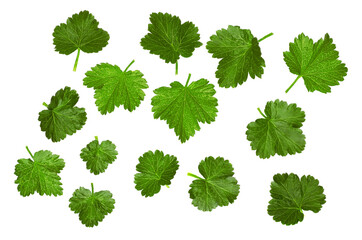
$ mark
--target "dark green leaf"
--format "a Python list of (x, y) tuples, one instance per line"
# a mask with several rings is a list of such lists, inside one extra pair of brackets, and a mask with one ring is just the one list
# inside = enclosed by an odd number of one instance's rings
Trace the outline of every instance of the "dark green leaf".
[(203, 44), (199, 41), (200, 37), (198, 33), (198, 28), (191, 22), (186, 22), (182, 24), (180, 18), (166, 13), (158, 13), (151, 13), (150, 18), (151, 24), (148, 25), (149, 32), (141, 41), (141, 46), (146, 50), (150, 50), (151, 54), (159, 55), (161, 59), (165, 60), (166, 64), (170, 62), (175, 64), (181, 56), (186, 58), (191, 56), (194, 50)]
[(74, 14), (71, 18), (68, 18), (66, 23), (62, 23), (55, 27), (53, 34), (53, 42), (55, 46), (55, 51), (56, 51), (62, 54), (69, 55), (78, 49), (78, 53), (74, 67), (74, 72), (76, 69), (80, 50), (86, 53), (93, 53), (101, 51), (108, 43), (109, 38), (109, 34), (105, 31), (98, 27), (99, 22), (95, 19), (93, 15), (87, 11), (82, 11), (78, 14)]
[(290, 174), (285, 173), (283, 174), (278, 174), (274, 175), (270, 191), (272, 199), (269, 201), (268, 210), (268, 214), (272, 216), (275, 221), (287, 225), (293, 225), (304, 220), (304, 215), (303, 210), (310, 210), (316, 213), (320, 211), (325, 201), (326, 196), (323, 194), (324, 190), (323, 187), (319, 186), (319, 181), (310, 175), (306, 176), (304, 175), (301, 179), (296, 175), (292, 173)]
[(299, 153), (304, 150), (305, 144), (305, 136), (300, 128), (305, 120), (305, 113), (295, 104), (288, 104), (283, 101), (276, 100), (274, 101), (269, 101), (266, 105), (265, 110), (265, 114), (258, 109), (264, 118), (257, 119), (256, 121), (248, 124), (246, 134), (252, 148), (260, 158), (268, 158), (277, 154), (285, 157), (288, 154), (292, 154)]
[(201, 161), (198, 168), (200, 173), (204, 178), (202, 178), (190, 173), (187, 175), (197, 178), (191, 183), (189, 193), (192, 200), (192, 204), (200, 210), (205, 211), (211, 211), (218, 206), (226, 206), (235, 201), (239, 193), (240, 186), (237, 181), (233, 176), (234, 174), (232, 164), (220, 157), (218, 157), (215, 159), (212, 157), (208, 157)]
[(76, 107), (74, 105), (78, 102), (79, 96), (75, 90), (71, 90), (70, 87), (66, 87), (63, 89), (61, 89), (56, 92), (55, 96), (52, 97), (49, 105), (43, 102), (43, 105), (47, 107), (47, 110), (44, 110), (39, 113), (39, 118), (41, 130), (45, 132), (46, 137), (54, 142), (58, 142), (66, 137), (66, 135), (71, 135), (82, 128), (85, 123), (87, 119), (85, 109)]
[(254, 79), (256, 76), (260, 78), (264, 72), (265, 62), (261, 55), (261, 51), (259, 45), (260, 41), (272, 35), (273, 34), (269, 34), (258, 41), (258, 39), (253, 36), (250, 30), (242, 29), (238, 26), (230, 26), (226, 29), (217, 30), (216, 35), (212, 35), (206, 47), (210, 53), (212, 53), (214, 58), (221, 58), (216, 72), (216, 76), (219, 80), (218, 82), (220, 87), (235, 87), (245, 82), (249, 76)]

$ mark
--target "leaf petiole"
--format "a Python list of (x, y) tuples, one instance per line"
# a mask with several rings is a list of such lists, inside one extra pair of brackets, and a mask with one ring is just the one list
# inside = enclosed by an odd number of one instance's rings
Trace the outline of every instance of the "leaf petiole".
[(294, 81), (285, 92), (286, 93), (290, 92), (289, 91), (295, 84), (299, 79), (300, 78), (302, 77), (300, 76), (298, 76)]
[(266, 35), (265, 36), (258, 40), (258, 42), (260, 42), (273, 35), (273, 33), (270, 33)]
[(80, 48), (78, 48), (77, 55), (73, 69), (73, 70), (75, 73), (77, 68), (80, 52)]
[(168, 188), (170, 188), (169, 185), (164, 185)]
[(257, 109), (261, 115), (265, 118), (267, 118), (267, 116), (262, 112), (260, 108), (257, 108)]
[(43, 106), (48, 107), (48, 103), (47, 105), (44, 101), (43, 103)]
[(204, 179), (196, 175), (191, 173), (187, 173), (187, 176), (193, 177), (201, 180), (205, 180)]
[(29, 149), (27, 145), (26, 148), (26, 149), (30, 155), (33, 160), (34, 160), (34, 156), (33, 155)]
[(176, 61), (175, 66), (175, 75), (178, 75), (178, 61)]
[(190, 79), (191, 78), (191, 74), (189, 73), (187, 81), (185, 87), (187, 87)]
[(128, 65), (124, 71), (125, 73), (129, 68), (135, 61), (136, 60), (132, 60), (130, 64)]
[(99, 141), (98, 140), (98, 136), (95, 136), (95, 140)]
[(92, 194), (94, 194), (94, 186), (92, 182), (91, 184)]

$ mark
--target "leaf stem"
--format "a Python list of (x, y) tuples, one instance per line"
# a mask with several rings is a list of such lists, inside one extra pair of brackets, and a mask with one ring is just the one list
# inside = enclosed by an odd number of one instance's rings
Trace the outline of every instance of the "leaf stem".
[(91, 184), (92, 194), (94, 194), (94, 186), (92, 182)]
[(75, 73), (77, 68), (80, 52), (80, 48), (78, 48), (77, 55), (73, 69), (73, 70)]
[(30, 155), (33, 160), (34, 160), (34, 156), (33, 155), (29, 149), (27, 145), (26, 148), (26, 149)]
[(273, 33), (270, 33), (266, 35), (265, 36), (258, 40), (258, 42), (260, 42), (273, 35)]
[(129, 68), (135, 61), (136, 60), (132, 60), (130, 64), (128, 65), (124, 71), (125, 73)]
[(265, 118), (267, 118), (267, 116), (259, 109), (261, 108), (257, 108), (257, 109), (261, 115)]
[(191, 78), (191, 74), (189, 73), (187, 81), (185, 87), (187, 87), (190, 79)]
[(44, 101), (43, 103), (43, 106), (48, 107), (48, 103), (47, 105)]
[(298, 80), (298, 79), (302, 77), (300, 76), (298, 76), (294, 81), (285, 92), (286, 93), (290, 92), (289, 91), (295, 84)]
[(205, 180), (200, 177), (196, 175), (191, 173), (187, 173), (187, 176), (193, 177), (201, 180)]
[(95, 136), (95, 140), (99, 141), (98, 140), (98, 136)]
[(178, 61), (176, 61), (175, 68), (175, 75), (178, 75)]
[(170, 188), (169, 185), (164, 185), (168, 188)]

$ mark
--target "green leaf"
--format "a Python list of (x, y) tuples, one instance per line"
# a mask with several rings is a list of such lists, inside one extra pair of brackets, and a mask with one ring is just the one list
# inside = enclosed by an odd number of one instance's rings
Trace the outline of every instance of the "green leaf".
[(43, 150), (36, 152), (33, 156), (27, 146), (26, 148), (32, 159), (19, 159), (15, 167), (15, 174), (17, 178), (14, 183), (19, 184), (17, 188), (21, 195), (25, 197), (35, 193), (36, 190), (40, 195), (57, 196), (63, 194), (63, 188), (61, 187), (62, 183), (60, 181), (61, 179), (58, 175), (65, 165), (64, 160), (57, 155), (47, 150)]
[(146, 50), (150, 50), (151, 54), (159, 55), (161, 59), (165, 60), (166, 64), (170, 62), (174, 64), (176, 63), (176, 75), (178, 71), (177, 63), (180, 57), (181, 56), (187, 58), (192, 56), (194, 50), (202, 45), (198, 32), (198, 28), (191, 22), (186, 22), (182, 24), (179, 17), (168, 14), (159, 12), (150, 14), (150, 23), (148, 26), (149, 33), (145, 37), (141, 39), (141, 46)]
[(45, 103), (42, 104), (48, 108), (40, 112), (39, 113), (39, 118), (41, 130), (45, 132), (46, 137), (54, 142), (58, 142), (66, 137), (66, 135), (71, 135), (82, 128), (85, 123), (87, 119), (85, 109), (76, 107), (75, 106), (79, 99), (79, 95), (75, 90), (71, 90), (70, 87), (66, 87), (63, 89), (61, 89), (56, 92), (55, 96), (52, 97), (49, 106)]
[(139, 158), (139, 162), (136, 167), (136, 170), (140, 173), (136, 173), (135, 176), (134, 181), (136, 185), (135, 188), (141, 192), (142, 196), (151, 197), (159, 192), (162, 186), (166, 185), (167, 187), (171, 184), (171, 180), (173, 179), (175, 174), (179, 167), (178, 162), (176, 157), (172, 155), (164, 155), (163, 151), (156, 150), (155, 152), (149, 151), (145, 153)]
[(154, 90), (155, 95), (151, 102), (155, 120), (159, 118), (166, 121), (170, 129), (174, 129), (177, 136), (179, 136), (179, 140), (183, 143), (195, 134), (195, 130), (199, 131), (200, 129), (199, 122), (209, 124), (214, 121), (217, 114), (217, 99), (213, 97), (216, 92), (214, 89), (214, 85), (210, 84), (206, 79), (201, 79), (188, 85), (191, 74), (189, 76), (185, 86), (176, 81), (170, 84), (171, 87), (162, 87)]
[(70, 54), (77, 50), (77, 56), (73, 71), (76, 71), (80, 50), (86, 53), (95, 53), (101, 51), (108, 43), (109, 38), (109, 34), (102, 29), (98, 27), (99, 22), (95, 19), (93, 15), (87, 11), (82, 11), (78, 14), (74, 14), (71, 18), (68, 18), (66, 24), (62, 23), (55, 27), (53, 34), (53, 43), (55, 46), (55, 50), (61, 54), (69, 55)]
[(260, 158), (268, 158), (277, 154), (281, 156), (285, 156), (288, 154), (293, 154), (302, 152), (305, 147), (305, 136), (300, 128), (305, 120), (305, 113), (295, 104), (288, 104), (283, 101), (276, 100), (274, 101), (269, 101), (266, 105), (265, 110), (265, 114), (258, 109), (263, 117), (258, 119), (254, 122), (248, 123), (246, 134), (252, 148)]
[(72, 197), (69, 200), (70, 204), (69, 205), (70, 209), (76, 213), (79, 213), (79, 219), (85, 226), (90, 227), (98, 226), (98, 223), (103, 221), (106, 215), (112, 212), (114, 208), (115, 201), (112, 197), (112, 193), (109, 191), (104, 191), (94, 192), (93, 182), (91, 185), (92, 191), (83, 187), (75, 190)]
[(108, 165), (114, 162), (117, 157), (118, 153), (115, 149), (116, 149), (116, 147), (110, 140), (102, 141), (100, 145), (97, 137), (94, 138), (96, 139), (91, 142), (84, 148), (81, 151), (80, 157), (86, 162), (86, 166), (90, 171), (90, 172), (95, 174), (96, 175), (103, 172), (107, 169)]
[(201, 161), (198, 168), (200, 173), (204, 178), (202, 178), (191, 173), (187, 175), (197, 178), (191, 183), (189, 193), (192, 200), (192, 204), (200, 210), (205, 211), (211, 211), (218, 206), (226, 206), (235, 201), (239, 193), (240, 186), (237, 181), (233, 176), (234, 174), (232, 164), (228, 161), (221, 157), (217, 157), (215, 160), (213, 157), (208, 157)]
[(86, 76), (83, 80), (83, 84), (89, 88), (95, 88), (95, 94), (96, 104), (101, 114), (105, 114), (113, 112), (116, 107), (123, 105), (124, 109), (128, 110), (131, 112), (136, 109), (144, 98), (145, 94), (143, 90), (148, 88), (148, 85), (141, 72), (137, 70), (133, 71), (126, 71), (134, 63), (134, 59), (123, 72), (117, 65), (113, 65), (106, 63), (97, 64), (91, 71), (86, 72)]
[(259, 40), (253, 36), (250, 30), (246, 29), (242, 29), (238, 26), (233, 26), (229, 25), (227, 29), (217, 30), (216, 35), (212, 35), (206, 47), (213, 57), (221, 59), (218, 66), (218, 70), (216, 72), (216, 76), (218, 79), (219, 86), (227, 88), (232, 87), (236, 87), (246, 81), (249, 75), (253, 80), (256, 76), (260, 78), (264, 72), (265, 62), (261, 55), (261, 51), (259, 46), (259, 42), (274, 34), (271, 33), (260, 39)]
[(291, 73), (298, 75), (296, 79), (286, 91), (287, 92), (292, 88), (299, 78), (303, 77), (306, 88), (310, 92), (319, 91), (323, 93), (331, 92), (330, 86), (339, 85), (339, 82), (344, 80), (348, 70), (344, 63), (338, 60), (339, 54), (335, 49), (337, 47), (333, 44), (333, 40), (327, 33), (324, 39), (320, 39), (314, 44), (313, 40), (301, 33), (294, 41), (294, 43), (289, 43), (289, 52), (287, 51), (283, 53), (285, 61)]
[(268, 214), (277, 222), (287, 225), (293, 225), (304, 220), (304, 215), (303, 210), (310, 210), (316, 213), (320, 211), (325, 201), (326, 196), (323, 194), (324, 190), (323, 187), (319, 186), (319, 181), (310, 175), (306, 176), (304, 175), (300, 180), (297, 175), (292, 173), (290, 174), (285, 173), (283, 174), (278, 174), (274, 175), (270, 191), (272, 199), (269, 201), (268, 210)]

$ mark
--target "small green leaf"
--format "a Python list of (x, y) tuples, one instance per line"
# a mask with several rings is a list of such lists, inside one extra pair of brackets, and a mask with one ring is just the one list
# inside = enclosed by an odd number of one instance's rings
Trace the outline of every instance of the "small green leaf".
[(240, 186), (237, 181), (233, 176), (234, 174), (232, 164), (228, 161), (221, 157), (217, 157), (215, 160), (213, 157), (208, 157), (201, 161), (198, 168), (200, 173), (204, 178), (202, 178), (191, 173), (187, 175), (197, 178), (191, 183), (189, 193), (192, 200), (192, 204), (200, 210), (205, 211), (211, 211), (218, 206), (226, 206), (235, 201), (239, 193)]
[(135, 174), (134, 182), (135, 182), (137, 190), (141, 191), (142, 196), (151, 197), (159, 192), (162, 186), (169, 186), (177, 171), (179, 167), (178, 162), (176, 157), (172, 155), (164, 155), (163, 151), (156, 150), (155, 152), (149, 151), (145, 153), (139, 158), (139, 162), (136, 167), (136, 171), (140, 172)]
[(344, 80), (348, 70), (344, 63), (338, 60), (339, 52), (335, 50), (336, 46), (333, 44), (333, 40), (327, 33), (324, 39), (320, 39), (314, 44), (313, 40), (301, 33), (294, 41), (294, 43), (289, 43), (289, 52), (287, 51), (283, 53), (285, 62), (289, 68), (291, 73), (298, 75), (296, 79), (286, 91), (287, 93), (301, 77), (304, 79), (305, 86), (309, 92), (319, 91), (323, 93), (331, 92), (330, 86), (339, 85), (339, 82)]
[(74, 14), (71, 18), (68, 18), (66, 23), (62, 23), (55, 27), (53, 34), (53, 43), (55, 46), (55, 50), (61, 54), (69, 55), (70, 54), (77, 50), (77, 55), (73, 70), (75, 72), (77, 67), (80, 51), (87, 53), (95, 53), (101, 51), (108, 43), (109, 38), (109, 34), (102, 29), (98, 27), (99, 22), (95, 19), (93, 15), (87, 11), (82, 11), (78, 14)]
[(84, 148), (81, 151), (80, 157), (86, 162), (86, 166), (90, 171), (90, 172), (95, 174), (96, 175), (103, 172), (107, 169), (108, 165), (114, 162), (117, 157), (118, 152), (116, 151), (116, 147), (110, 140), (102, 141), (100, 145), (97, 136), (96, 139), (91, 142)]
[(112, 197), (112, 193), (106, 190), (104, 191), (94, 192), (93, 183), (91, 185), (92, 191), (83, 187), (75, 190), (72, 197), (69, 200), (70, 203), (69, 206), (72, 211), (79, 214), (79, 219), (85, 226), (90, 227), (98, 226), (98, 223), (103, 221), (106, 215), (111, 213), (114, 208), (115, 201)]
[(35, 193), (35, 191), (42, 195), (52, 195), (57, 196), (63, 194), (63, 188), (61, 187), (62, 183), (60, 181), (61, 179), (58, 175), (65, 165), (64, 160), (57, 155), (47, 150), (42, 150), (37, 152), (33, 155), (27, 147), (26, 148), (30, 155), (32, 159), (19, 159), (18, 163), (15, 167), (15, 174), (17, 178), (14, 183), (19, 184), (17, 188), (21, 195), (25, 197)]
[(59, 89), (56, 93), (51, 99), (50, 105), (44, 103), (42, 104), (48, 108), (40, 112), (39, 113), (39, 118), (41, 130), (45, 132), (46, 137), (54, 142), (58, 142), (64, 139), (67, 135), (71, 135), (82, 128), (85, 123), (87, 119), (85, 109), (76, 107), (75, 106), (79, 99), (79, 95), (75, 90), (71, 90), (70, 87), (66, 87), (63, 89)]
[(323, 187), (319, 186), (319, 181), (310, 175), (306, 176), (304, 175), (300, 180), (297, 175), (292, 173), (290, 174), (285, 173), (283, 174), (278, 174), (274, 175), (273, 180), (274, 180), (271, 184), (271, 188), (270, 193), (272, 198), (269, 202), (268, 209), (268, 214), (277, 222), (287, 225), (293, 225), (304, 220), (304, 215), (303, 210), (310, 210), (316, 213), (320, 211), (325, 201), (326, 196), (323, 194), (324, 190)]

